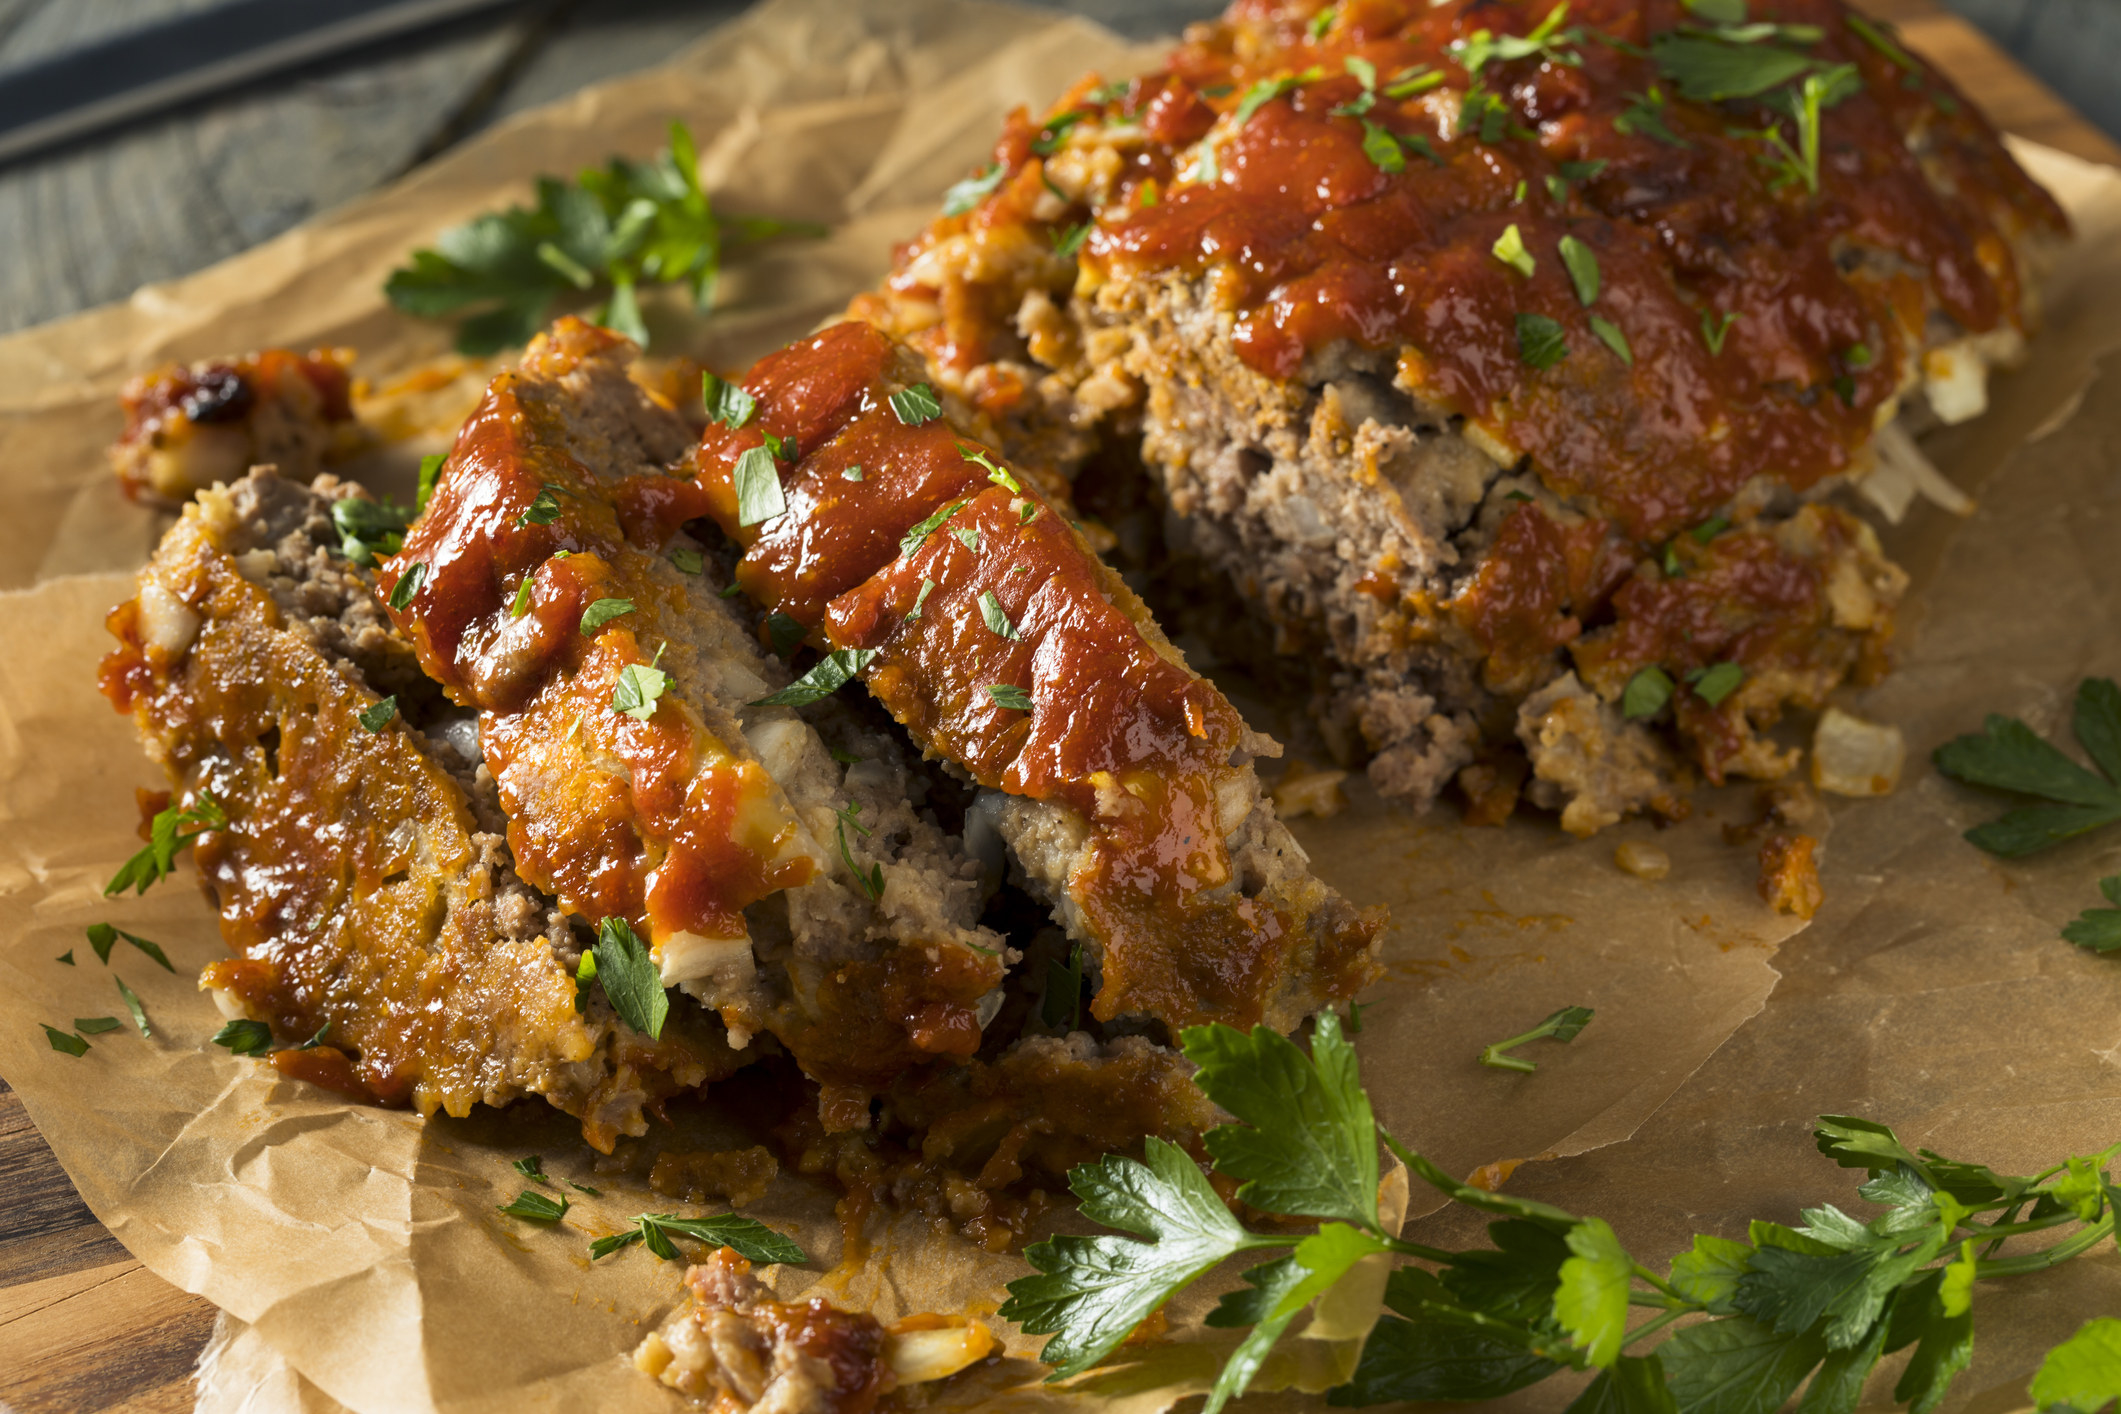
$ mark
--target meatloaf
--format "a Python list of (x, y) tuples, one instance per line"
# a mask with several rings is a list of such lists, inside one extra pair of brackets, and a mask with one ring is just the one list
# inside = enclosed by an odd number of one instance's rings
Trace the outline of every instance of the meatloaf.
[[(1987, 369), (2016, 359), (2034, 315), (2033, 273), (2067, 223), (1964, 96), (1882, 27), (1831, 0), (1681, 4), (1681, 0), (1240, 0), (1141, 79), (1084, 80), (1042, 119), (1016, 113), (993, 155), (852, 311), (917, 350), (927, 378), (993, 423), (1008, 455), (1107, 520), (1177, 604), (1219, 591), (1190, 621), (1307, 689), (1325, 742), (1394, 798), (1423, 805), (1455, 779), (1485, 819), (1526, 795), (1584, 834), (1640, 809), (1680, 814), (1691, 780), (1781, 776), (1798, 756), (1761, 735), (1785, 711), (1882, 672), (1903, 581), (1841, 487), (1897, 516), (1917, 491), (1964, 504), (1923, 460), (1910, 433), (1980, 412)], [(1146, 487), (1149, 531), (1123, 523)]]
[(237, 357), (166, 366), (131, 380), (122, 393), (125, 430), (109, 451), (113, 467), (127, 495), (173, 506), (218, 483), (238, 480), (253, 465), (270, 464), (303, 481), (360, 450), (363, 439), (351, 408), (350, 350), (316, 350), (307, 354), (276, 348)]

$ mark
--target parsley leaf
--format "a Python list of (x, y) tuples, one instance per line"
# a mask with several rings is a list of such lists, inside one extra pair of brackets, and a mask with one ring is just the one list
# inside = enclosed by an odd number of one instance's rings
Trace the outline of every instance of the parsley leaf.
[(448, 458), (447, 453), (434, 453), (422, 457), (419, 464), (416, 499), (416, 510), (424, 511), (438, 484), (441, 472)]
[(928, 538), (962, 507), (963, 502), (954, 502), (939, 509), (912, 527), (900, 541), (900, 556), (909, 557), (918, 551)]
[(552, 1182), (542, 1169), (542, 1155), (533, 1155), (513, 1162), (512, 1167), (523, 1177), (548, 1186), (552, 1186)]
[(591, 950), (596, 957), (595, 978), (621, 1020), (637, 1032), (657, 1040), (669, 1011), (669, 1000), (663, 988), (657, 966), (649, 950), (624, 918), (610, 917), (599, 926), (599, 943)]
[(1595, 254), (1588, 245), (1572, 235), (1563, 235), (1558, 244), (1560, 256), (1582, 305), (1589, 306), (1596, 301), (1600, 288), (1600, 269)]
[(769, 615), (765, 623), (770, 647), (776, 656), (787, 658), (805, 641), (809, 631), (800, 621), (784, 613), (777, 611)]
[(1634, 1266), (1609, 1225), (1599, 1218), (1588, 1218), (1571, 1229), (1564, 1238), (1572, 1256), (1561, 1265), (1553, 1305), (1555, 1318), (1592, 1366), (1609, 1367), (1619, 1355), (1626, 1328)]
[(693, 548), (679, 547), (670, 551), (667, 556), (673, 566), (683, 573), (690, 575), (701, 575), (704, 571), (704, 559), (701, 551)]
[(1511, 222), (1490, 248), (1498, 260), (1516, 270), (1527, 278), (1532, 278), (1536, 270), (1536, 260), (1525, 247), (1519, 227)]
[(614, 712), (645, 723), (653, 718), (658, 699), (668, 687), (668, 676), (657, 667), (663, 650), (659, 647), (654, 659), (649, 664), (631, 663), (622, 669), (616, 681), (611, 707)]
[(787, 506), (776, 460), (769, 448), (762, 445), (749, 448), (739, 455), (732, 472), (740, 528), (755, 525), (777, 518), (786, 512)]
[(395, 695), (383, 697), (358, 713), (357, 718), (363, 728), (372, 734), (380, 734), (397, 715), (397, 703)]
[(174, 967), (159, 944), (104, 923), (99, 923), (86, 928), (86, 936), (101, 962), (108, 964), (111, 951), (117, 939), (122, 938), (167, 971), (174, 973)]
[(1743, 683), (1745, 676), (1744, 669), (1736, 663), (1724, 661), (1688, 674), (1688, 681), (1694, 693), (1712, 706), (1717, 706)]
[(2079, 917), (2062, 927), (2062, 936), (2067, 940), (2089, 950), (2101, 953), (2121, 952), (2121, 874), (2101, 878), (2099, 886), (2106, 899), (2116, 907), (2084, 910)]
[(717, 421), (730, 430), (738, 430), (750, 420), (756, 409), (756, 399), (737, 383), (722, 379), (711, 372), (702, 371), (703, 403), (709, 421)]
[(1027, 1334), (1051, 1334), (1039, 1357), (1056, 1368), (1051, 1380), (1081, 1373), (1105, 1357), (1170, 1296), (1237, 1251), (1265, 1245), (1238, 1224), (1194, 1162), (1179, 1148), (1151, 1135), (1142, 1162), (1115, 1156), (1073, 1170), (1068, 1177), (1086, 1218), (1105, 1227), (1153, 1239), (1149, 1244), (1115, 1236), (1057, 1236), (1026, 1249), (1025, 1258), (1040, 1275), (1018, 1279), (998, 1314), (1019, 1323)]
[(1646, 92), (1630, 94), (1631, 104), (1612, 120), (1615, 130), (1623, 134), (1645, 136), (1669, 146), (1688, 148), (1691, 144), (1674, 134), (1664, 119), (1669, 103), (1659, 88), (1653, 84)]
[(97, 1035), (120, 1029), (124, 1024), (114, 1017), (80, 1018), (76, 1017), (73, 1022), (75, 1031), (84, 1035)]
[(1206, 1096), (1241, 1122), (1211, 1131), (1205, 1143), (1221, 1171), (1243, 1180), (1239, 1199), (1270, 1212), (1351, 1221), (1373, 1229), (1377, 1223), (1378, 1162), (1372, 1110), (1359, 1082), (1354, 1050), (1343, 1038), (1338, 1016), (1328, 1009), (1317, 1016), (1310, 1057), (1270, 1027), (1258, 1026), (1248, 1035), (1226, 1027), (1192, 1028), (1184, 1036), (1184, 1054), (1199, 1067), (1194, 1081)]
[(1718, 314), (1704, 309), (1701, 316), (1701, 330), (1703, 338), (1712, 355), (1720, 355), (1727, 333), (1740, 316), (1735, 312), (1722, 312)]
[(639, 1214), (632, 1220), (634, 1230), (595, 1240), (590, 1250), (594, 1261), (639, 1241), (662, 1260), (676, 1260), (679, 1254), (670, 1239), (673, 1235), (733, 1249), (746, 1259), (759, 1265), (804, 1263), (809, 1259), (797, 1243), (753, 1219), (732, 1214), (687, 1219), (668, 1214)]
[(1537, 56), (1562, 67), (1580, 67), (1581, 55), (1563, 45), (1582, 43), (1583, 35), (1580, 29), (1560, 30), (1559, 26), (1568, 12), (1567, 0), (1552, 8), (1532, 32), (1524, 36), (1505, 35), (1497, 36), (1485, 28), (1476, 30), (1468, 37), (1452, 41), (1446, 49), (1468, 74), (1477, 77), (1488, 63), (1513, 61)]
[(1551, 318), (1540, 314), (1521, 312), (1514, 317), (1520, 360), (1533, 369), (1544, 370), (1559, 364), (1567, 357), (1568, 347), (1563, 326)]
[(1020, 631), (1011, 621), (1007, 613), (994, 593), (990, 591), (982, 591), (978, 598), (983, 620), (989, 631), (1008, 641), (1019, 642), (1022, 638)]
[(2049, 1352), (2031, 1382), (2030, 1391), (2040, 1411), (2065, 1408), (2077, 1411), (2099, 1411), (2121, 1397), (2121, 1319), (2105, 1315), (2086, 1322), (2074, 1335)]
[(538, 179), (536, 205), (488, 213), (440, 233), (432, 249), (419, 249), (387, 279), (383, 292), (396, 308), (425, 318), (470, 312), (458, 328), (457, 347), (462, 354), (483, 355), (525, 343), (543, 326), (555, 298), (609, 286), (601, 321), (645, 344), (647, 331), (640, 318), (636, 288), (649, 283), (681, 284), (701, 313), (710, 307), (724, 252), (730, 245), (786, 234), (823, 234), (814, 224), (744, 216), (720, 217), (699, 182), (694, 144), (683, 123), (671, 123), (669, 145), (645, 163), (614, 156), (603, 168), (584, 169), (572, 183), (548, 176)]
[(1364, 132), (1362, 149), (1371, 162), (1382, 171), (1394, 174), (1402, 172), (1406, 166), (1404, 151), (1397, 135), (1366, 117), (1362, 120)]
[(1033, 700), (1028, 690), (1012, 684), (991, 684), (986, 689), (989, 699), (998, 707), (1004, 710), (1028, 712), (1033, 710)]
[(637, 607), (630, 598), (600, 598), (588, 605), (580, 615), (579, 626), (581, 634), (586, 637), (595, 635), (601, 628), (615, 619), (634, 613)]
[(976, 175), (953, 184), (945, 193), (941, 214), (947, 216), (958, 216), (972, 210), (996, 190), (1006, 174), (1006, 169), (1000, 161), (996, 161)]
[(1632, 366), (1633, 361), (1631, 349), (1624, 333), (1617, 325), (1597, 314), (1588, 315), (1588, 325), (1595, 336), (1626, 365)]
[(271, 1027), (267, 1023), (252, 1019), (237, 1019), (226, 1022), (212, 1038), (213, 1043), (226, 1047), (233, 1055), (259, 1057), (265, 1055), (270, 1049), (273, 1038)]
[(1640, 720), (1655, 716), (1669, 701), (1675, 690), (1675, 685), (1670, 676), (1657, 666), (1652, 665), (1641, 669), (1632, 676), (1623, 691), (1622, 700), (1623, 715), (1630, 720)]
[(2017, 809), (1965, 833), (1965, 838), (1988, 852), (2009, 858), (2020, 857), (2121, 820), (2121, 728), (2121, 691), (2111, 679), (2089, 678), (2078, 687), (2072, 726), (2075, 735), (2092, 759), (2096, 771), (2077, 764), (2019, 720), (1993, 714), (1986, 719), (1982, 733), (1961, 736), (1937, 748), (1932, 759), (1944, 774), (1964, 784), (2012, 792), (2050, 803)]
[(1234, 113), (1235, 122), (1239, 126), (1246, 125), (1262, 106), (1310, 82), (1315, 82), (1323, 77), (1323, 70), (1314, 66), (1306, 71), (1257, 81), (1247, 89)]
[(389, 501), (379, 501), (358, 495), (345, 495), (334, 501), (331, 508), (332, 525), (341, 533), (340, 554), (359, 567), (373, 568), (380, 556), (394, 554), (402, 545), (403, 532), (409, 527), (412, 512)]
[(80, 1036), (40, 1023), (47, 1036), (49, 1047), (54, 1051), (70, 1055), (78, 1058), (86, 1054), (90, 1047), (89, 1043)]
[(136, 993), (114, 974), (114, 981), (124, 1003), (136, 1027), (143, 1039), (152, 1039), (152, 1032), (146, 1016), (143, 1003)]
[(557, 498), (560, 488), (550, 483), (545, 483), (517, 519), (518, 527), (549, 525), (558, 518), (561, 509)]
[(426, 580), (429, 567), (423, 562), (414, 562), (399, 576), (388, 597), (387, 604), (394, 610), (405, 611)]
[[(202, 835), (229, 825), (228, 819), (211, 791), (200, 789), (196, 804), (188, 808), (173, 803), (155, 815), (150, 823), (150, 844), (131, 857), (104, 888), (104, 896), (113, 896), (132, 886), (138, 895), (173, 872), (176, 853)], [(127, 933), (123, 935), (169, 967), (157, 948)], [(98, 946), (99, 956), (107, 962), (110, 943), (107, 939)], [(97, 930), (110, 927), (101, 923), (88, 930), (91, 944), (97, 943)]]
[(1767, 44), (1735, 43), (1715, 32), (1667, 31), (1651, 39), (1650, 50), (1661, 77), (1672, 83), (1682, 97), (1702, 103), (1753, 97), (1786, 84), (1815, 67), (1813, 57)]
[(521, 581), (511, 603), (510, 614), (511, 619), (519, 619), (527, 614), (532, 604), (535, 579), (535, 571), (525, 575)]
[(1570, 1042), (1589, 1024), (1595, 1013), (1590, 1007), (1570, 1006), (1554, 1012), (1529, 1031), (1485, 1047), (1478, 1058), (1483, 1066), (1531, 1073), (1537, 1069), (1535, 1063), (1507, 1054), (1514, 1048), (1538, 1039), (1551, 1039), (1564, 1044)]
[(905, 426), (920, 426), (941, 416), (941, 405), (931, 386), (924, 382), (914, 384), (889, 396), (888, 402), (898, 421)]
[(802, 677), (787, 687), (748, 704), (752, 706), (804, 706), (829, 696), (847, 682), (860, 674), (877, 655), (878, 650), (862, 649), (838, 649), (825, 655)]
[(526, 1188), (507, 1205), (499, 1206), (497, 1210), (506, 1215), (529, 1221), (547, 1224), (557, 1223), (570, 1208), (570, 1200), (563, 1196), (556, 1198)]

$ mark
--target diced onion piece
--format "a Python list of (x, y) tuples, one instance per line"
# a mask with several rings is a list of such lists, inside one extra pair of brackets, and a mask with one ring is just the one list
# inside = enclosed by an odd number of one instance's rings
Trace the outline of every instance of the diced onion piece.
[(1890, 793), (1898, 783), (1905, 761), (1905, 743), (1898, 727), (1872, 723), (1831, 706), (1820, 716), (1813, 739), (1811, 774), (1814, 785), (1822, 790), (1853, 797), (1881, 796)]
[(902, 1385), (943, 1379), (985, 1357), (997, 1344), (991, 1331), (983, 1322), (971, 1321), (963, 1325), (889, 1332), (885, 1337), (884, 1359)]
[(723, 994), (740, 990), (751, 982), (756, 969), (748, 938), (711, 939), (690, 931), (676, 930), (659, 940), (660, 980), (665, 987), (681, 985), (692, 995), (715, 1006)]
[(148, 580), (142, 586), (138, 597), (140, 630), (144, 644), (172, 663), (181, 658), (189, 648), (202, 622), (201, 617), (173, 592), (154, 580)]
[(1615, 852), (1615, 862), (1622, 871), (1636, 877), (1648, 880), (1658, 880), (1667, 876), (1672, 868), (1669, 854), (1658, 846), (1632, 841), (1619, 844)]
[(1348, 800), (1341, 787), (1349, 772), (1336, 769), (1314, 770), (1294, 761), (1280, 779), (1271, 788), (1277, 815), (1284, 819), (1309, 814), (1322, 819), (1331, 817), (1347, 806)]

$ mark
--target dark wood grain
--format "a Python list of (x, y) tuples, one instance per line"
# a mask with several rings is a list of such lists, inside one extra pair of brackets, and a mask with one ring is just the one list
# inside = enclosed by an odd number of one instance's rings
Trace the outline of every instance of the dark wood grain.
[[(0, 329), (17, 327), (128, 293), (141, 281), (179, 274), (241, 249), (389, 178), (439, 143), (503, 116), (665, 57), (743, 8), (738, 0), (610, 0), (564, 14), (543, 31), (520, 24), (433, 36), (417, 45), (195, 111), (0, 177)], [(19, 1098), (0, 1079), (0, 1407), (22, 1414), (161, 1413), (192, 1409), (191, 1370), (213, 1324), (214, 1308), (146, 1271), (95, 1221), (24, 1114)], [(2095, 161), (2121, 163), (2121, 149), (2023, 71), (1977, 30), (1926, 0), (1859, 0), (1867, 10), (1900, 24), (1907, 42), (1940, 65), (2007, 130)], [(205, 0), (0, 0), (0, 69), (78, 37)], [(1055, 0), (1138, 39), (1172, 31), (1221, 7), (1215, 0)]]

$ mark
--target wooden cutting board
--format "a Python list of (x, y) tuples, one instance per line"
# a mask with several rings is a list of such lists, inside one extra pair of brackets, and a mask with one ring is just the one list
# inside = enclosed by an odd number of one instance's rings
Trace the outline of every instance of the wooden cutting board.
[[(131, 1258), (85, 1207), (4, 1080), (0, 1080), (0, 1409), (22, 1414), (90, 1414), (97, 1410), (130, 1414), (178, 1414), (193, 1407), (192, 1367), (214, 1324), (214, 1307), (162, 1281)], [(1865, 11), (1898, 24), (1909, 47), (1928, 58), (1982, 105), (1999, 128), (2089, 160), (2121, 166), (2121, 147), (2093, 127), (1971, 26), (1927, 0), (1862, 0)]]

